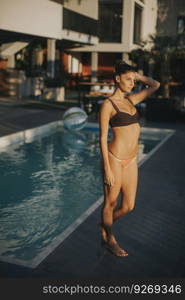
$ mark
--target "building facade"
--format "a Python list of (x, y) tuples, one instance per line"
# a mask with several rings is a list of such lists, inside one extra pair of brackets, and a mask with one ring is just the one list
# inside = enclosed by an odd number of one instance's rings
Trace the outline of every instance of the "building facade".
[[(41, 41), (45, 45), (45, 49), (40, 49), (36, 46), (31, 53), (30, 63), (29, 67), (36, 69), (40, 66), (47, 64), (47, 75), (54, 79), (56, 72), (56, 61), (62, 62), (63, 68), (66, 72), (83, 76), (90, 75), (92, 80), (97, 80), (97, 76), (109, 78), (112, 73), (114, 64), (117, 59), (123, 59), (129, 63), (129, 52), (141, 46), (143, 41), (147, 40), (150, 34), (156, 34), (157, 8), (157, 0), (68, 0), (15, 0), (11, 3), (5, 0), (1, 0), (0, 5), (0, 56), (7, 61), (7, 66), (11, 68), (16, 68), (16, 58), (24, 56), (24, 51), (32, 42), (34, 48), (34, 41)], [(151, 47), (149, 43), (146, 47)]]
[[(0, 69), (10, 70), (11, 74), (15, 73), (14, 78), (19, 76), (17, 72), (12, 72), (15, 69), (25, 70), (27, 77), (39, 76), (41, 71), (45, 72), (45, 76), (55, 79), (58, 75), (60, 82), (64, 74), (65, 65), (67, 65), (67, 71), (72, 71), (70, 65), (79, 74), (82, 70), (82, 64), (79, 64), (78, 53), (70, 57), (64, 50), (68, 48), (80, 47), (86, 45), (93, 45), (97, 44), (99, 40), (98, 35), (98, 0), (31, 0), (16, 0), (12, 1), (0, 0)], [(17, 95), (17, 91), (21, 88), (16, 88), (7, 95)], [(24, 83), (26, 91), (30, 90), (30, 83)], [(21, 72), (21, 78), (24, 78), (23, 73)]]
[(47, 47), (48, 59), (52, 61), (55, 59), (56, 42), (60, 41), (61, 48), (65, 49), (66, 47), (86, 45), (94, 45), (98, 43), (97, 31), (98, 21), (98, 0), (84, 0), (80, 1), (76, 0), (15, 0), (11, 3), (5, 0), (1, 0), (0, 3), (0, 53), (2, 57), (8, 58), (8, 67), (14, 67), (14, 55), (19, 51), (35, 39), (45, 39), (48, 43)]
[(148, 1), (144, 0), (99, 0), (99, 43), (95, 45), (84, 46), (83, 48), (77, 48), (70, 50), (71, 56), (75, 56), (78, 52), (79, 61), (81, 61), (83, 66), (82, 71), (83, 75), (90, 74), (96, 74), (108, 76), (112, 72), (114, 63), (118, 59), (123, 59), (129, 62), (129, 58), (128, 55), (130, 51), (140, 46), (143, 40), (147, 40), (150, 34), (156, 34), (157, 8), (157, 0), (152, 0)]

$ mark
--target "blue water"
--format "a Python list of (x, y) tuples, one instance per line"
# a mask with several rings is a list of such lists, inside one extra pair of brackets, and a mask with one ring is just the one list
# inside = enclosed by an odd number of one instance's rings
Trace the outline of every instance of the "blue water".
[[(102, 183), (100, 169), (100, 160), (98, 131), (94, 130), (83, 130), (72, 133), (61, 128), (53, 134), (38, 139), (31, 143), (9, 147), (6, 152), (2, 152), (0, 156), (0, 180), (1, 184), (0, 201), (0, 256), (20, 259), (28, 261), (34, 258), (85, 211), (103, 194)], [(140, 144), (143, 144), (143, 150), (146, 154), (162, 139), (156, 135), (154, 139), (149, 139), (141, 135)], [(111, 134), (108, 135), (110, 140)]]

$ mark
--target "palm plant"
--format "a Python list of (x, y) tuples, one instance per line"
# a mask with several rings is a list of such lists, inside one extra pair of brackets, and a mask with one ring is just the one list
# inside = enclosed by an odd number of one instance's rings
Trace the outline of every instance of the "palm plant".
[[(136, 63), (139, 67), (140, 64), (153, 62), (157, 68), (159, 72), (158, 76), (161, 83), (161, 93), (164, 98), (169, 98), (170, 94), (169, 89), (169, 84), (172, 74), (171, 63), (172, 59), (176, 59), (180, 58), (185, 60), (185, 33), (181, 33), (173, 37), (169, 36), (150, 35), (148, 40), (142, 42), (140, 48), (135, 49), (130, 52), (130, 59)], [(152, 45), (151, 50), (147, 50), (146, 47), (150, 42)]]

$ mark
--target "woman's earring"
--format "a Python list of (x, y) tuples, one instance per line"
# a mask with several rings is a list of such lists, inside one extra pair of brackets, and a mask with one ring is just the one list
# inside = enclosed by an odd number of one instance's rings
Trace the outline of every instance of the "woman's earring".
[(119, 76), (116, 76), (116, 82), (119, 83), (120, 81), (120, 80)]

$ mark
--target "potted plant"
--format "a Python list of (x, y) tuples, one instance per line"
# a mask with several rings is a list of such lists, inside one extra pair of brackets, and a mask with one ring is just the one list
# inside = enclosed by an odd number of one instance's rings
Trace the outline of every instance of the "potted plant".
[[(151, 35), (149, 41), (143, 42), (141, 48), (133, 50), (130, 54), (130, 59), (142, 68), (144, 65), (148, 72), (148, 75), (155, 78), (161, 82), (161, 86), (157, 93), (150, 98), (146, 102), (146, 117), (149, 119), (159, 119), (163, 120), (165, 119), (176, 120), (178, 117), (178, 113), (180, 105), (179, 102), (182, 99), (178, 99), (178, 95), (171, 95), (171, 86), (177, 84), (175, 85), (179, 85), (182, 83), (176, 83), (172, 81), (174, 73), (172, 66), (172, 60), (178, 60), (180, 56), (185, 61), (185, 49), (184, 40), (185, 34), (179, 34), (174, 37), (165, 36)], [(152, 47), (150, 51), (145, 48), (145, 46), (148, 42), (152, 43)]]

